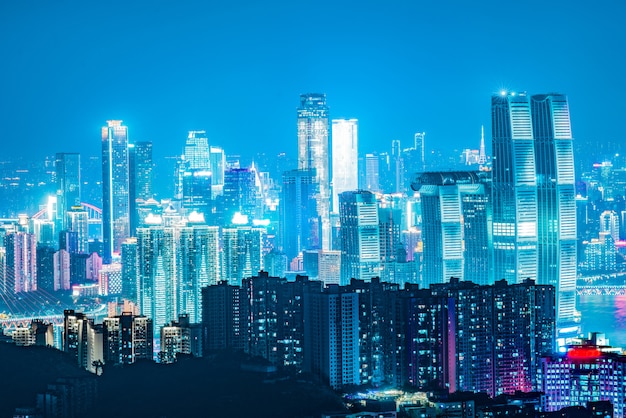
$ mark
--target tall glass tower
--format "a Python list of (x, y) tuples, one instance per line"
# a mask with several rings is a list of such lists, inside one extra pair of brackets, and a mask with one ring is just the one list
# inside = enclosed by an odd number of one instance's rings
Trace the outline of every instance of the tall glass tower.
[(66, 229), (66, 213), (71, 210), (73, 206), (77, 206), (81, 204), (80, 186), (81, 186), (80, 173), (80, 154), (76, 153), (57, 153), (55, 162), (57, 185), (57, 221), (56, 225), (59, 229), (56, 232)]
[(358, 123), (357, 119), (334, 119), (332, 122), (332, 194), (333, 212), (339, 213), (339, 194), (345, 191), (358, 190)]
[(520, 283), (528, 278), (537, 280), (538, 256), (537, 252), (538, 238), (537, 189), (534, 142), (530, 101), (526, 94), (504, 93), (492, 96), (493, 173), (492, 195), (493, 199), (493, 220), (494, 280), (506, 279), (510, 283)]
[(576, 210), (574, 164), (571, 126), (567, 96), (560, 94), (541, 94), (531, 96), (531, 105), (535, 146), (537, 188), (538, 194), (538, 283), (555, 285), (557, 306), (557, 337), (564, 338), (579, 331), (574, 321), (576, 296), (576, 270), (577, 266), (576, 239)]
[(322, 221), (322, 249), (329, 249), (330, 245), (330, 164), (331, 158), (329, 152), (329, 110), (326, 104), (326, 94), (309, 93), (300, 95), (300, 106), (297, 110), (298, 148), (298, 170), (315, 169), (319, 186), (319, 193), (317, 199), (318, 212)]
[(102, 157), (103, 211), (102, 215), (103, 223), (103, 264), (111, 263), (113, 253), (120, 253), (122, 242), (130, 236), (130, 211), (129, 188), (129, 164), (127, 127), (122, 125), (122, 120), (110, 120), (102, 130)]

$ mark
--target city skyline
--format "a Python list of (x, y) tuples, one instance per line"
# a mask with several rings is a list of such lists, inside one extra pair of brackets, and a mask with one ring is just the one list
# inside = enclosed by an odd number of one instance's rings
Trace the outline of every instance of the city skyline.
[[(594, 9), (571, 3), (508, 5), (490, 1), (479, 6), (454, 2), (446, 7), (402, 2), (389, 9), (379, 5), (347, 2), (337, 5), (324, 2), (305, 13), (309, 20), (301, 20), (304, 5), (253, 4), (223, 5), (196, 3), (155, 7), (144, 2), (87, 6), (70, 1), (61, 5), (39, 4), (37, 8), (9, 2), (0, 6), (0, 49), (9, 59), (0, 71), (0, 122), (6, 127), (2, 134), (5, 157), (23, 155), (24, 148), (12, 144), (28, 144), (41, 155), (65, 151), (97, 156), (97, 144), (85, 140), (104, 119), (123, 119), (131, 128), (130, 141), (152, 141), (159, 156), (180, 154), (180, 147), (172, 141), (189, 130), (204, 129), (211, 144), (246, 150), (257, 138), (267, 143), (266, 151), (295, 153), (293, 112), (297, 105), (296, 95), (308, 91), (326, 92), (332, 118), (359, 118), (359, 141), (364, 151), (398, 139), (408, 147), (415, 132), (427, 132), (427, 151), (435, 144), (448, 148), (461, 148), (463, 143), (480, 141), (480, 125), (486, 125), (489, 138), (489, 103), (484, 97), (503, 88), (566, 92), (574, 110), (576, 139), (593, 140), (619, 140), (618, 127), (610, 123), (624, 113), (624, 104), (616, 99), (623, 88), (624, 56), (612, 53), (626, 37), (618, 17), (624, 15), (624, 4), (610, 3)], [(452, 125), (443, 117), (452, 97), (464, 110)], [(257, 135), (250, 135), (247, 125), (264, 127)], [(111, 24), (120, 27), (119, 31), (106, 30)], [(607, 103), (600, 108), (591, 103)], [(518, 36), (521, 27), (523, 42)]]

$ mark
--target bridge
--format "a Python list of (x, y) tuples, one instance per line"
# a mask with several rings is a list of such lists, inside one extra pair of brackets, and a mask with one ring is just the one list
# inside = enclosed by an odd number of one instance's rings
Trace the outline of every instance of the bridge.
[(626, 285), (585, 285), (581, 286), (577, 286), (577, 294), (580, 295), (626, 295)]
[[(0, 330), (5, 331), (10, 331), (19, 328), (28, 328), (33, 320), (40, 320), (46, 323), (51, 323), (57, 326), (62, 326), (64, 323), (64, 316), (63, 312), (58, 314), (40, 315), (18, 316), (11, 316), (4, 318), (0, 318)], [(99, 307), (91, 311), (84, 312), (88, 318), (101, 317), (107, 313), (107, 304), (101, 304)]]

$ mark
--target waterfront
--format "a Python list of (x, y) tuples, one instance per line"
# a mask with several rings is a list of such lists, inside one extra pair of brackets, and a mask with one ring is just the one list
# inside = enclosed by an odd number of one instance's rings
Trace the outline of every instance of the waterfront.
[(581, 321), (582, 331), (585, 335), (590, 332), (601, 332), (605, 333), (611, 345), (626, 348), (626, 295), (578, 295), (577, 309), (581, 314)]

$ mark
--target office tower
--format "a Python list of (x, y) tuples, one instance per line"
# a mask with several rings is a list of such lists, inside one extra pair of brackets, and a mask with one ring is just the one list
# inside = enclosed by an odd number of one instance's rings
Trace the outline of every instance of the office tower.
[(393, 180), (392, 189), (393, 193), (402, 193), (406, 190), (405, 179), (405, 172), (404, 162), (402, 154), (401, 144), (399, 140), (393, 140), (392, 143), (391, 164), (391, 168)]
[(545, 411), (558, 411), (564, 408), (586, 404), (596, 401), (608, 401), (612, 404), (615, 418), (624, 418), (626, 414), (625, 390), (626, 386), (626, 356), (618, 354), (610, 348), (593, 337), (580, 345), (570, 346), (566, 353), (556, 354), (542, 358), (542, 384), (541, 391), (545, 393)]
[(339, 194), (345, 191), (358, 190), (358, 123), (357, 119), (333, 119), (332, 125), (332, 212), (339, 212)]
[(123, 312), (121, 315), (109, 317), (103, 319), (103, 347), (104, 363), (108, 365), (116, 365), (131, 364), (138, 360), (142, 359), (151, 360), (153, 353), (153, 329), (151, 319), (144, 316), (133, 315), (131, 312)]
[(211, 171), (210, 158), (210, 152), (208, 142), (205, 131), (189, 131), (184, 150), (184, 158), (187, 170), (204, 170)]
[(63, 346), (63, 351), (67, 352), (76, 359), (78, 366), (93, 373), (96, 372), (96, 364), (102, 365), (104, 360), (103, 345), (103, 329), (102, 325), (95, 325), (92, 319), (88, 318), (82, 313), (71, 310), (64, 310), (64, 317)]
[(76, 236), (76, 244), (75, 253), (89, 253), (89, 225), (88, 212), (81, 206), (72, 206), (66, 213), (66, 230)]
[(264, 269), (268, 272), (270, 276), (279, 277), (285, 277), (285, 274), (288, 270), (288, 259), (285, 253), (277, 251), (276, 249), (272, 249), (271, 251), (264, 256)]
[(173, 320), (170, 324), (161, 327), (160, 334), (161, 350), (159, 353), (159, 362), (166, 364), (175, 362), (178, 354), (189, 355), (196, 357), (202, 357), (203, 352), (202, 345), (202, 328), (200, 324), (195, 324), (190, 322), (190, 318), (185, 314), (180, 314), (177, 321)]
[(238, 286), (234, 286), (224, 280), (212, 285), (202, 288), (202, 322), (204, 329), (203, 334), (205, 338), (203, 345), (207, 351), (228, 349), (237, 350), (243, 350), (246, 337), (248, 318), (240, 316), (240, 312), (242, 289)]
[(53, 254), (53, 275), (54, 291), (63, 290), (69, 290), (71, 286), (70, 261), (71, 256), (69, 252), (65, 250), (61, 249)]
[(282, 248), (290, 262), (304, 250), (309, 249), (321, 249), (321, 223), (317, 208), (316, 198), (319, 192), (319, 185), (316, 179), (315, 170), (292, 170), (283, 173), (283, 183), (282, 194), (279, 209), (280, 215), (279, 232), (281, 240)]
[(103, 228), (103, 262), (107, 264), (111, 263), (113, 254), (120, 252), (123, 240), (130, 236), (129, 166), (128, 159), (128, 140), (127, 127), (122, 125), (122, 120), (107, 121), (107, 126), (102, 128), (102, 164), (103, 204), (102, 216)]
[(537, 224), (538, 220), (537, 207), (537, 181), (535, 159), (535, 149), (531, 113), (530, 99), (524, 94), (504, 93), (492, 96), (493, 167), (492, 171), (494, 274), (494, 279), (503, 279), (513, 283), (520, 282), (527, 278), (536, 279), (538, 264), (537, 241)]
[(454, 277), (480, 284), (492, 283), (491, 264), (492, 260), (491, 243), (491, 216), (490, 192), (487, 177), (477, 172), (427, 172), (420, 175), (412, 185), (413, 189), (420, 192), (422, 217), (423, 263), (423, 285), (447, 282)]
[(257, 209), (258, 204), (257, 199), (258, 192), (256, 182), (256, 171), (252, 168), (232, 168), (225, 171), (225, 173), (220, 217), (223, 225), (227, 225), (231, 224), (234, 214), (238, 212), (243, 215), (248, 216), (249, 220), (256, 219), (260, 219), (260, 214)]
[(215, 284), (220, 280), (219, 228), (215, 226), (197, 225), (179, 228), (178, 232), (177, 269), (177, 275), (179, 283), (177, 300), (179, 305), (177, 311), (188, 315), (189, 321), (196, 323), (201, 322), (202, 308), (201, 288)]
[(211, 146), (210, 149), (210, 163), (212, 178), (212, 195), (214, 196), (221, 195), (224, 182), (224, 175), (226, 167), (226, 161), (225, 154), (223, 149), (219, 147)]
[(341, 293), (339, 287), (331, 286), (320, 292), (310, 292), (305, 295), (304, 302), (304, 370), (311, 373), (319, 378), (334, 389), (339, 389), (345, 386), (360, 385), (359, 364), (359, 299), (356, 293)]
[(57, 193), (57, 214), (56, 225), (59, 231), (66, 228), (66, 212), (73, 207), (81, 204), (81, 196), (80, 159), (80, 154), (76, 153), (57, 153), (55, 163), (56, 171)]
[(425, 132), (418, 132), (414, 134), (414, 144), (413, 148), (416, 152), (416, 156), (415, 161), (421, 168), (421, 169), (417, 171), (421, 171), (425, 169)]
[(222, 231), (222, 278), (231, 284), (240, 285), (243, 278), (250, 277), (257, 272), (263, 270), (263, 257), (262, 253), (263, 245), (262, 241), (265, 233), (265, 229), (242, 226), (238, 226), (233, 228), (224, 228)]
[(138, 204), (145, 202), (153, 197), (153, 171), (152, 142), (146, 141), (142, 141), (135, 144), (129, 144), (129, 177), (130, 231), (133, 236), (137, 227), (141, 224), (140, 213), (138, 210)]
[(573, 148), (568, 102), (566, 96), (561, 94), (544, 94), (531, 96), (532, 123), (535, 148), (538, 207), (538, 283), (554, 285), (557, 290), (557, 328), (561, 338), (576, 336), (580, 328), (575, 322), (577, 258), (576, 203)]
[(137, 303), (138, 288), (137, 273), (138, 268), (137, 249), (137, 238), (128, 238), (122, 245), (121, 255), (122, 257), (122, 289), (121, 296), (125, 299)]
[(203, 214), (207, 217), (211, 216), (213, 204), (212, 199), (212, 185), (211, 172), (207, 170), (191, 170), (183, 173), (182, 185), (183, 189), (182, 194), (182, 205), (188, 212), (197, 211)]
[(329, 249), (330, 245), (330, 174), (329, 113), (329, 109), (326, 103), (326, 95), (312, 93), (300, 95), (300, 106), (297, 110), (298, 150), (298, 169), (315, 169), (315, 173), (319, 187), (319, 194), (316, 200), (320, 217), (322, 221), (322, 249)]
[(366, 154), (365, 159), (365, 182), (364, 189), (374, 193), (377, 193), (381, 191), (380, 187), (379, 178), (379, 156), (376, 154)]
[(380, 253), (379, 226), (377, 202), (374, 194), (368, 191), (350, 191), (340, 194), (341, 250), (341, 283), (347, 283), (353, 278), (364, 280), (369, 280), (380, 275)]
[(14, 232), (4, 236), (5, 258), (5, 268), (4, 281), (0, 290), (0, 294), (5, 295), (10, 295), (16, 293), (37, 291), (36, 244), (35, 235), (24, 232)]

